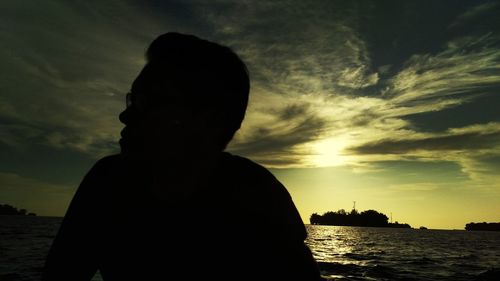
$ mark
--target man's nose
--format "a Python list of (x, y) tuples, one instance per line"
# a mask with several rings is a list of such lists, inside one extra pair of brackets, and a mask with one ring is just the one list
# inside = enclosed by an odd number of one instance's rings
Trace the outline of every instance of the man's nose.
[(119, 118), (120, 122), (121, 122), (126, 125), (130, 123), (132, 123), (131, 122), (133, 118), (133, 114), (134, 116), (133, 110), (131, 107), (127, 107), (126, 109), (119, 114)]

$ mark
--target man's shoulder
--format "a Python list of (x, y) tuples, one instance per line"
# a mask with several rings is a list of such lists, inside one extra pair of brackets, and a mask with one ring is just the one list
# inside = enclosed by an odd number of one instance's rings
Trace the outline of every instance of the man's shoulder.
[(123, 162), (123, 158), (122, 155), (118, 154), (115, 154), (111, 155), (105, 156), (97, 160), (94, 166), (99, 166), (99, 167), (103, 166), (103, 167), (115, 165), (120, 163)]
[(235, 175), (246, 178), (249, 177), (256, 180), (261, 179), (275, 179), (274, 175), (266, 168), (250, 159), (242, 156), (232, 154), (228, 152), (223, 152), (223, 163), (224, 168), (230, 170)]
[(261, 196), (265, 194), (269, 198), (278, 197), (289, 198), (290, 196), (284, 185), (265, 167), (245, 157), (230, 154), (225, 152), (225, 158), (224, 163), (225, 169), (224, 173), (229, 173), (232, 180), (240, 185), (246, 187), (244, 192), (257, 196)]
[(89, 172), (90, 173), (103, 173), (118, 169), (123, 165), (124, 161), (122, 155), (118, 154), (113, 154), (115, 155), (109, 155), (101, 158), (95, 162), (95, 163)]
[(106, 166), (109, 165), (113, 165), (124, 162), (123, 161), (123, 156), (120, 154), (112, 154), (114, 155), (110, 155), (100, 158), (96, 163), (96, 165), (102, 165)]
[(241, 187), (236, 192), (240, 209), (246, 208), (257, 216), (260, 215), (263, 222), (268, 222), (274, 224), (286, 225), (285, 228), (292, 227), (293, 231), (299, 233), (301, 238), (306, 236), (302, 221), (289, 192), (285, 186), (265, 167), (247, 158), (230, 154), (226, 154), (226, 162), (230, 164), (229, 171), (224, 171), (234, 173), (231, 177), (235, 184)]

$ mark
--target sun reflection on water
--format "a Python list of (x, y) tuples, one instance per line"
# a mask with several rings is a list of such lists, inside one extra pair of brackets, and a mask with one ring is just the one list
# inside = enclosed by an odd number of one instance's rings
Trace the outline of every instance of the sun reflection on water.
[(329, 226), (307, 225), (308, 235), (306, 242), (318, 263), (323, 276), (330, 280), (350, 278), (354, 280), (474, 280), (480, 274), (495, 274), (500, 273), (500, 233), (458, 231), (446, 230), (427, 230), (392, 228)]
[(358, 228), (335, 226), (314, 226), (314, 228), (308, 228), (308, 238), (306, 241), (317, 261), (324, 262), (328, 262), (347, 263), (348, 261), (342, 258), (351, 254), (359, 247), (361, 236)]

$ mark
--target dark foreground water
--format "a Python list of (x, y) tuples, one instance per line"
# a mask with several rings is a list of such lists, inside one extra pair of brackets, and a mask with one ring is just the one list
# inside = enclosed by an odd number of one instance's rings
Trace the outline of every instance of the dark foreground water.
[[(476, 232), (437, 230), (424, 230), (377, 228), (321, 226), (308, 226), (309, 235), (307, 242), (319, 263), (322, 274), (330, 280), (500, 280), (500, 232)], [(45, 257), (61, 220), (59, 218), (10, 216), (0, 216), (0, 281), (38, 281)], [(99, 275), (93, 280), (101, 280)]]

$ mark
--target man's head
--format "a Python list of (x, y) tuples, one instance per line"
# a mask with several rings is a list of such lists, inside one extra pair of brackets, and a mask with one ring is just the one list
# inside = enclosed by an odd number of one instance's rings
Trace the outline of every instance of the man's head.
[(122, 133), (122, 152), (143, 151), (146, 146), (161, 146), (192, 145), (200, 141), (210, 142), (213, 149), (222, 151), (239, 128), (244, 117), (248, 101), (249, 89), (249, 80), (247, 68), (240, 58), (229, 48), (194, 36), (175, 33), (166, 33), (156, 38), (149, 47), (146, 54), (147, 63), (134, 82), (128, 97), (126, 110), (120, 115), (120, 119), (126, 126)]

